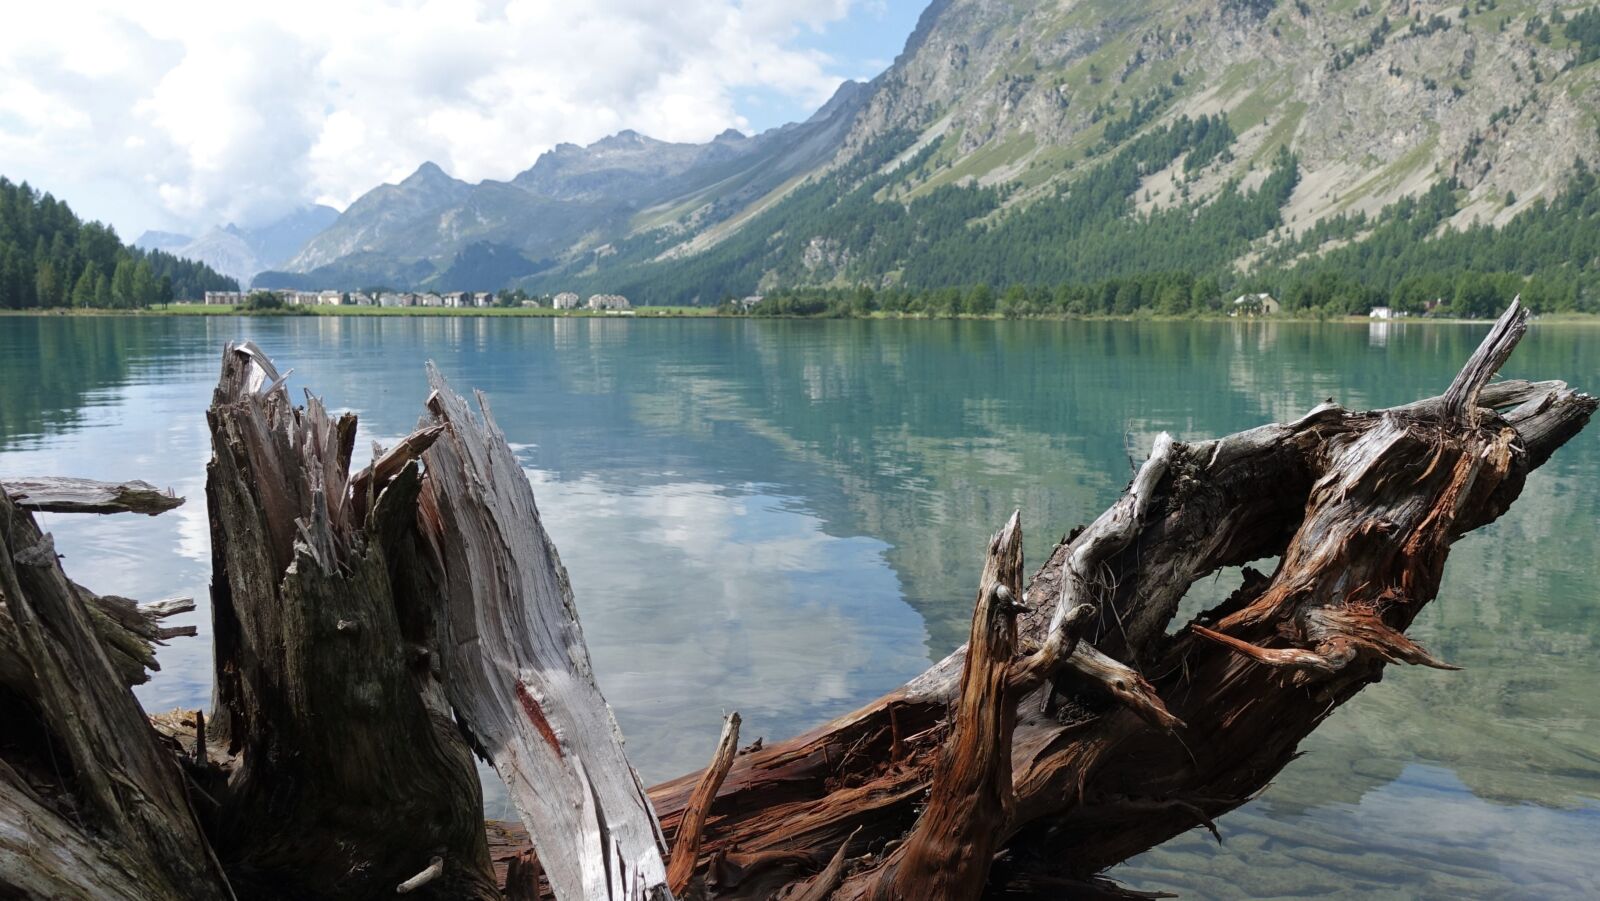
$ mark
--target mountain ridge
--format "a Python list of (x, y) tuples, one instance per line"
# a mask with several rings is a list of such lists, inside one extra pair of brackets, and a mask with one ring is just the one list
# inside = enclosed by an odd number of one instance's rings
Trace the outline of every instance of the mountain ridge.
[(356, 200), (335, 223), (309, 241), (283, 270), (263, 274), (273, 287), (329, 286), (349, 289), (384, 284), (414, 287), (454, 270), (462, 255), (488, 254), (503, 260), (521, 256), (520, 268), (529, 273), (580, 257), (608, 254), (610, 240), (627, 236), (641, 219), (695, 231), (701, 223), (721, 221), (788, 180), (823, 163), (862, 96), (862, 84), (846, 81), (813, 117), (751, 136), (729, 129), (702, 144), (663, 142), (627, 129), (581, 147), (569, 143), (557, 144), (508, 181), (487, 180), (474, 184), (452, 178), (431, 162), (398, 184), (379, 186)]
[(159, 250), (204, 264), (248, 287), (255, 275), (287, 261), (311, 238), (338, 219), (340, 212), (326, 205), (305, 205), (260, 226), (244, 228), (231, 223), (209, 229), (197, 237), (171, 232), (149, 230), (143, 233), (133, 242), (135, 246), (148, 250)]
[[(1479, 0), (1467, 4), (1403, 2), (1276, 3), (1269, 0), (1080, 0), (1065, 3), (938, 0), (925, 10), (894, 65), (867, 84), (846, 83), (812, 119), (759, 134), (677, 146), (626, 131), (581, 148), (560, 144), (510, 181), (463, 187), (437, 204), (399, 204), (382, 229), (367, 225), (360, 240), (339, 241), (351, 212), (306, 247), (292, 265), (302, 278), (375, 277), (394, 271), (462, 276), (462, 256), (521, 257), (511, 281), (538, 290), (621, 291), (646, 302), (715, 303), (724, 296), (800, 286), (939, 286), (964, 273), (944, 263), (980, 243), (1012, 263), (964, 267), (1001, 284), (1039, 280), (1067, 265), (1074, 279), (1183, 262), (1157, 247), (1112, 264), (1082, 228), (1123, 231), (1130, 248), (1215, 204), (1247, 204), (1275, 176), (1283, 148), (1292, 153), (1293, 174), (1271, 183), (1286, 193), (1232, 241), (1207, 243), (1184, 235), (1195, 255), (1185, 265), (1232, 283), (1285, 254), (1308, 234), (1339, 233), (1329, 244), (1296, 250), (1308, 260), (1371, 232), (1372, 221), (1446, 183), (1455, 196), (1442, 230), (1505, 224), (1562, 194), (1582, 163), (1600, 163), (1598, 34), (1573, 32), (1581, 13), (1557, 3)], [(1115, 216), (1072, 197), (1093, 187)]]

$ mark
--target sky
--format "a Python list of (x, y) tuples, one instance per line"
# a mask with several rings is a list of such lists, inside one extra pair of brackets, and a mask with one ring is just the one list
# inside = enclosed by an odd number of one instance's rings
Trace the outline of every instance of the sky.
[(749, 133), (809, 116), (846, 79), (869, 79), (888, 67), (914, 26), (925, 0), (241, 0), (50, 0), (8, 8), (0, 35), (0, 175), (52, 192), (84, 217), (110, 222), (128, 240), (151, 228), (192, 234), (226, 223), (261, 225), (311, 201), (342, 208), (378, 183), (399, 181), (427, 160), (468, 181), (511, 178), (557, 142), (585, 144), (627, 128), (664, 140), (703, 141), (730, 127)]

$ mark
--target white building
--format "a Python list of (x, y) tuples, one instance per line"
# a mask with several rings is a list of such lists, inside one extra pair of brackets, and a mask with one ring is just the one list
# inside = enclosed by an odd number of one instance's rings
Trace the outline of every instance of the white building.
[(203, 301), (204, 305), (240, 305), (246, 302), (246, 293), (235, 291), (208, 291), (204, 293)]
[(340, 292), (331, 290), (319, 291), (317, 303), (320, 305), (337, 306), (342, 305), (343, 296)]
[(1279, 302), (1269, 294), (1265, 293), (1244, 294), (1235, 299), (1229, 316), (1277, 315), (1281, 308)]
[(494, 306), (494, 295), (490, 292), (477, 292), (471, 295), (473, 306), (479, 308), (488, 308)]
[(1396, 311), (1389, 307), (1385, 306), (1379, 306), (1371, 309), (1369, 313), (1369, 318), (1384, 320), (1403, 317), (1405, 313), (1401, 311)]
[(595, 294), (590, 296), (586, 305), (589, 310), (599, 311), (604, 310), (631, 310), (631, 305), (625, 297), (618, 295)]
[(563, 292), (555, 295), (553, 302), (553, 307), (558, 310), (573, 309), (577, 309), (581, 304), (581, 298), (576, 293), (570, 292)]

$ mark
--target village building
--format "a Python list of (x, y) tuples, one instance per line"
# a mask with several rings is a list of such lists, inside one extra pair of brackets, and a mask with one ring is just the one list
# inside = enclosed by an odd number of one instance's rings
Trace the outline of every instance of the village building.
[(587, 308), (594, 311), (616, 311), (631, 310), (631, 305), (627, 299), (620, 295), (595, 294), (590, 296), (586, 304)]
[[(375, 306), (387, 308), (426, 307), (470, 308), (488, 308), (494, 306), (495, 296), (492, 292), (454, 292), (440, 293), (384, 292), (378, 293), (356, 292), (347, 293), (329, 289), (318, 291), (273, 290), (285, 306)], [(205, 305), (243, 305), (249, 301), (249, 292), (206, 291), (203, 298)]]
[(1277, 315), (1281, 309), (1280, 303), (1268, 293), (1242, 294), (1234, 300), (1230, 316), (1244, 316)]
[(553, 302), (553, 309), (562, 310), (578, 309), (581, 303), (581, 298), (576, 293), (570, 292), (563, 292), (555, 295)]
[(1371, 309), (1369, 313), (1369, 318), (1384, 320), (1402, 317), (1406, 315), (1404, 312), (1394, 310), (1393, 308), (1386, 306), (1378, 306)]

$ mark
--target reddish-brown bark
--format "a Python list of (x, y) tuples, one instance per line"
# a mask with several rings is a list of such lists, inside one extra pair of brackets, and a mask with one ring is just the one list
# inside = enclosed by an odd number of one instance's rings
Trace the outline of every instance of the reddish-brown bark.
[[(224, 876), (251, 897), (488, 896), (497, 877), (507, 897), (894, 899), (1106, 893), (1096, 874), (1181, 832), (1213, 821), (1260, 792), (1311, 730), (1395, 662), (1447, 667), (1403, 633), (1437, 591), (1452, 542), (1507, 510), (1530, 472), (1586, 424), (1597, 403), (1559, 383), (1490, 382), (1527, 326), (1514, 304), (1441, 397), (1363, 414), (1325, 403), (1298, 420), (1190, 445), (1161, 436), (1122, 500), (1054, 549), (1024, 588), (1019, 516), (987, 548), (968, 645), (884, 698), (797, 737), (735, 755), (736, 731), (724, 735), (710, 770), (641, 789), (588, 667), (573, 597), (521, 470), (483, 404), (477, 416), (437, 378), (424, 426), (362, 473), (348, 473), (355, 419), (290, 408), (272, 366), (250, 346), (229, 349), (211, 420), (217, 450), (208, 486), (216, 570), (217, 700), (206, 747), (198, 717), (162, 717), (172, 748), (158, 746), (127, 691), (161, 632), (119, 599), (92, 599), (67, 581), (26, 513), (0, 493), (0, 703), (29, 728), (29, 742), (0, 742), (0, 778), (19, 791), (0, 797), (0, 823), (42, 822), (79, 870), (0, 847), (0, 889), (159, 899), (227, 892)], [(487, 853), (468, 748), (495, 763), (540, 845), (536, 856), (523, 828), (488, 824)], [(1270, 576), (1249, 569), (1229, 600), (1173, 631), (1173, 619), (1188, 586), (1222, 568), (1277, 557)], [(39, 747), (69, 747), (74, 773), (45, 796), (16, 775), (36, 772)], [(114, 734), (127, 735), (131, 757), (111, 760)], [(155, 803), (130, 805), (120, 785)]]

